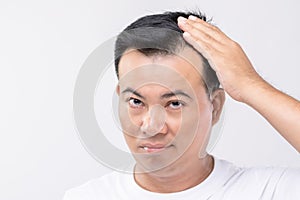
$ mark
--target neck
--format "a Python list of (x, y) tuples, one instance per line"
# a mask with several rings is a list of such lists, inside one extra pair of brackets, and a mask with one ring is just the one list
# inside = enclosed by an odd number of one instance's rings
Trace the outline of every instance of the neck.
[[(205, 180), (209, 175), (212, 171), (214, 163), (212, 156), (208, 155), (201, 159), (197, 159), (197, 160), (179, 165), (175, 163), (163, 169), (154, 172), (140, 173), (135, 173), (134, 176), (135, 180), (141, 187), (145, 189), (153, 192), (164, 193), (168, 193), (179, 192), (193, 187), (199, 184)], [(136, 168), (140, 167), (137, 164)]]

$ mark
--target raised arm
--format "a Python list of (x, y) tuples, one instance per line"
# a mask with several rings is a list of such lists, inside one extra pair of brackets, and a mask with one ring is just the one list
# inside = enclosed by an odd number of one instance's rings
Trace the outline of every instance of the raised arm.
[(272, 86), (267, 82), (256, 72), (251, 63), (239, 44), (229, 38), (218, 28), (191, 15), (188, 19), (181, 17), (178, 18), (178, 25), (184, 32), (183, 36), (187, 42), (188, 42), (205, 57), (216, 72), (222, 86), (227, 93), (234, 99), (247, 104), (260, 113), (299, 153), (300, 151), (300, 102), (278, 90)]

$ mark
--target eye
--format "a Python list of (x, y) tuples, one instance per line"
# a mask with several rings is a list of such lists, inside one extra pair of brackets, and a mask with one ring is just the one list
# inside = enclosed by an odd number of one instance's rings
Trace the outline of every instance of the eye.
[(180, 101), (173, 101), (168, 104), (169, 108), (174, 109), (174, 110), (179, 109), (184, 106), (184, 103)]
[(143, 106), (145, 104), (143, 102), (138, 99), (134, 98), (130, 98), (128, 101), (130, 106), (134, 108), (139, 108)]

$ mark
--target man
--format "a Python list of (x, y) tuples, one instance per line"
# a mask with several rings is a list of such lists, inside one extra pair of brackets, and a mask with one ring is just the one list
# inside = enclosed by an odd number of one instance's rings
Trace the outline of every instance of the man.
[[(117, 38), (115, 53), (115, 65), (119, 83), (116, 90), (119, 95), (119, 115), (125, 139), (136, 161), (132, 174), (124, 174), (116, 172), (91, 181), (84, 185), (66, 192), (65, 200), (84, 199), (207, 199), (300, 199), (300, 170), (276, 168), (238, 168), (227, 162), (213, 157), (205, 152), (209, 136), (212, 127), (219, 119), (225, 99), (224, 91), (228, 93), (233, 99), (246, 104), (258, 111), (295, 149), (300, 152), (300, 102), (275, 89), (258, 75), (240, 46), (229, 38), (216, 27), (208, 23), (203, 15), (195, 13), (170, 12), (162, 14), (146, 16), (139, 19), (127, 27)], [(289, 119), (279, 113), (283, 112), (288, 113)]]

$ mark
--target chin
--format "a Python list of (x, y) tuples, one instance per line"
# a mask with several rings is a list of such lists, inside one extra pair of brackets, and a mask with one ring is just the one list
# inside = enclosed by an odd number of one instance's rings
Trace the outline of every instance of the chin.
[(136, 154), (134, 156), (137, 163), (138, 169), (140, 169), (140, 172), (155, 172), (164, 171), (173, 166), (177, 159), (178, 160), (180, 157), (180, 155), (172, 154), (170, 153), (166, 154), (168, 153), (159, 152), (161, 153), (144, 154), (146, 153), (140, 154), (142, 153)]

